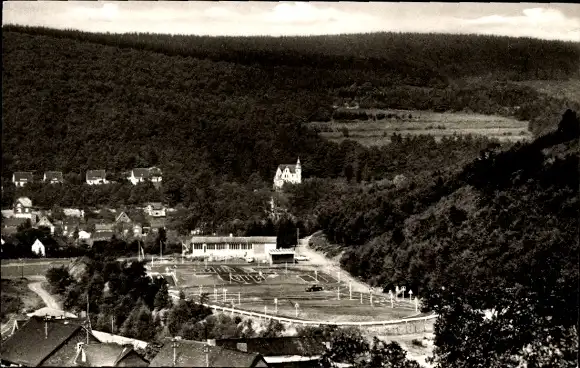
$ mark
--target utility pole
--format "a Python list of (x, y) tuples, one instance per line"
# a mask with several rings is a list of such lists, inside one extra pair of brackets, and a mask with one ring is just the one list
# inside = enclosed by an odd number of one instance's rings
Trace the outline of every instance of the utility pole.
[(89, 311), (89, 305), (90, 307), (89, 300), (89, 295), (87, 291), (87, 319), (86, 338), (86, 343), (89, 344), (89, 331), (91, 328), (90, 318)]

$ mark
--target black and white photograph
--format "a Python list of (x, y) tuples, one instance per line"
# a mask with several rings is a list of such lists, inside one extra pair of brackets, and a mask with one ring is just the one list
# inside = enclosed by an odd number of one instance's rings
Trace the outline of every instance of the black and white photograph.
[(580, 5), (567, 3), (190, 1), (3, 1), (2, 6), (2, 53), (0, 367), (47, 367), (500, 368), (578, 368), (580, 221)]

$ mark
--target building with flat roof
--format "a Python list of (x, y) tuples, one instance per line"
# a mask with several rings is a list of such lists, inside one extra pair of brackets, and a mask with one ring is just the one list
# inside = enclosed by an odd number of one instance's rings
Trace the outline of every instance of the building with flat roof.
[(277, 237), (272, 237), (256, 236), (252, 237), (200, 236), (194, 236), (185, 244), (184, 255), (188, 257), (202, 257), (222, 259), (235, 258), (246, 258), (250, 257), (259, 260), (269, 260), (269, 251), (276, 249)]

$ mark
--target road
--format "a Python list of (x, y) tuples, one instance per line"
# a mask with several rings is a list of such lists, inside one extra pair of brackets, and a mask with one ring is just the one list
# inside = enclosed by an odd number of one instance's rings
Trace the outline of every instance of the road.
[(42, 283), (40, 282), (34, 282), (29, 284), (28, 285), (29, 289), (38, 294), (46, 305), (47, 307), (55, 309), (61, 310), (61, 307), (59, 302), (50, 294), (45, 290), (42, 287)]
[(361, 292), (365, 293), (369, 291), (369, 285), (352, 276), (344, 270), (340, 268), (338, 262), (329, 259), (324, 254), (313, 249), (309, 246), (310, 236), (301, 239), (296, 249), (296, 255), (303, 255), (309, 258), (309, 261), (304, 262), (304, 261), (298, 263), (303, 264), (310, 264), (322, 266), (325, 271), (330, 271), (332, 276), (336, 278), (340, 270), (340, 278), (341, 282), (346, 283), (350, 282), (352, 285), (352, 290), (355, 292)]

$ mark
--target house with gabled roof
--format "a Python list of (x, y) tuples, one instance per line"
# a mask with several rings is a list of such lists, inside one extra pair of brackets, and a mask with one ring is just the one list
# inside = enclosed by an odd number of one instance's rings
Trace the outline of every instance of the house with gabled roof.
[(302, 177), (301, 175), (302, 173), (300, 160), (299, 157), (295, 165), (285, 164), (279, 165), (276, 171), (274, 179), (274, 189), (278, 190), (285, 184), (283, 183), (300, 184)]
[(86, 183), (90, 185), (94, 185), (107, 184), (108, 182), (106, 179), (106, 171), (101, 169), (99, 170), (88, 170), (86, 173)]
[(12, 182), (13, 182), (15, 186), (20, 187), (33, 182), (33, 173), (31, 172), (14, 172), (12, 178)]
[(153, 183), (160, 183), (162, 180), (162, 173), (160, 168), (154, 167), (148, 168), (135, 168), (131, 170), (130, 175), (127, 179), (134, 185), (135, 185), (141, 182), (150, 181)]
[(85, 367), (148, 367), (149, 363), (144, 359), (130, 346), (125, 346), (113, 343), (93, 343), (89, 344), (79, 343), (76, 355), (73, 362), (74, 366)]
[(32, 202), (30, 198), (26, 197), (18, 197), (14, 203), (13, 208), (13, 216), (19, 218), (28, 218), (32, 220), (33, 214)]
[(70, 366), (77, 354), (77, 344), (81, 342), (98, 343), (99, 341), (79, 323), (72, 322), (68, 320), (63, 321), (46, 318), (32, 317), (23, 325), (15, 331), (13, 335), (1, 344), (0, 351), (0, 360), (3, 365), (11, 365), (32, 367), (43, 366)]
[(164, 344), (160, 351), (150, 362), (150, 366), (155, 367), (267, 367), (269, 366), (260, 354), (252, 353), (221, 347), (215, 345), (215, 340), (208, 340), (208, 342), (203, 342), (187, 340), (176, 340), (166, 339)]
[(47, 216), (42, 215), (37, 222), (36, 221), (35, 227), (39, 228), (42, 227), (46, 227), (50, 229), (51, 234), (54, 234), (55, 228), (55, 227), (51, 221), (49, 220)]
[(1, 223), (2, 227), (1, 231), (2, 235), (6, 236), (14, 234), (18, 232), (18, 227), (26, 223), (26, 221), (31, 219), (25, 218), (11, 217), (13, 218), (2, 218), (2, 219)]
[(53, 184), (59, 183), (63, 183), (63, 173), (59, 171), (46, 171), (43, 178), (43, 182)]

